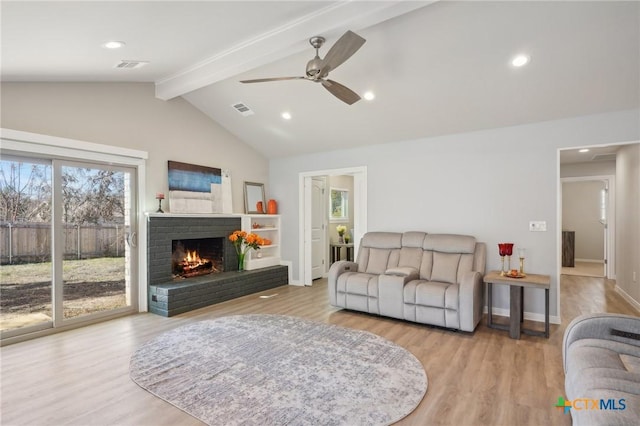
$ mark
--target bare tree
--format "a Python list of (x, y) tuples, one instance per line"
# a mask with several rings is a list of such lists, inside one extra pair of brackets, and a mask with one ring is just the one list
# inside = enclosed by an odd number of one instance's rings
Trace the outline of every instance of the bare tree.
[(50, 165), (16, 162), (3, 160), (0, 165), (0, 220), (9, 222), (28, 221), (39, 222), (51, 220), (51, 169)]
[(63, 203), (63, 215), (65, 223), (90, 223), (95, 224), (122, 221), (124, 216), (124, 173), (109, 170), (82, 168), (63, 168), (62, 181)]
[[(124, 207), (125, 181), (123, 172), (100, 169), (69, 167), (64, 166), (62, 170), (61, 182), (63, 222), (81, 224), (86, 223), (97, 224), (109, 222), (122, 222), (125, 214)], [(7, 222), (50, 222), (52, 199), (51, 166), (46, 164), (36, 164), (2, 160), (0, 164), (0, 220)]]

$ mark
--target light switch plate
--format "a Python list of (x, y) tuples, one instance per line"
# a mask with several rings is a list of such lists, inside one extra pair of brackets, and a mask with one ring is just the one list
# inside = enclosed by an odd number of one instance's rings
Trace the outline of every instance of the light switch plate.
[(534, 232), (543, 232), (547, 231), (547, 225), (546, 221), (530, 221), (529, 224), (529, 231)]

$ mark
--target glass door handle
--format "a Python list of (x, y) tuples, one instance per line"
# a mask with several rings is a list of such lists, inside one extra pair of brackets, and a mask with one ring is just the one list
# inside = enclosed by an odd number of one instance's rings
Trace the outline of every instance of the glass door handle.
[(135, 248), (137, 247), (137, 233), (135, 232), (129, 232), (131, 233), (126, 233), (126, 241), (130, 247)]

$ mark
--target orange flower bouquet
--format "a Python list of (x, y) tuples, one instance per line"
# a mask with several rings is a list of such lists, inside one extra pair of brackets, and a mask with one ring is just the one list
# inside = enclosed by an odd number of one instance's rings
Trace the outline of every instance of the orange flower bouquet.
[(258, 235), (254, 233), (248, 233), (244, 231), (236, 230), (229, 236), (229, 240), (234, 244), (238, 257), (238, 271), (244, 271), (244, 262), (246, 253), (251, 249), (259, 250), (261, 245), (264, 245), (264, 240)]

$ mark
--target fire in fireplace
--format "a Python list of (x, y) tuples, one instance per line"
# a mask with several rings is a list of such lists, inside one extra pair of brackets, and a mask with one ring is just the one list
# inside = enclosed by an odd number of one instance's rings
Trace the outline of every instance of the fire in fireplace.
[(172, 273), (175, 278), (186, 278), (213, 273), (223, 272), (224, 268), (223, 250), (224, 238), (203, 238), (201, 239), (192, 239), (174, 240), (172, 243)]

